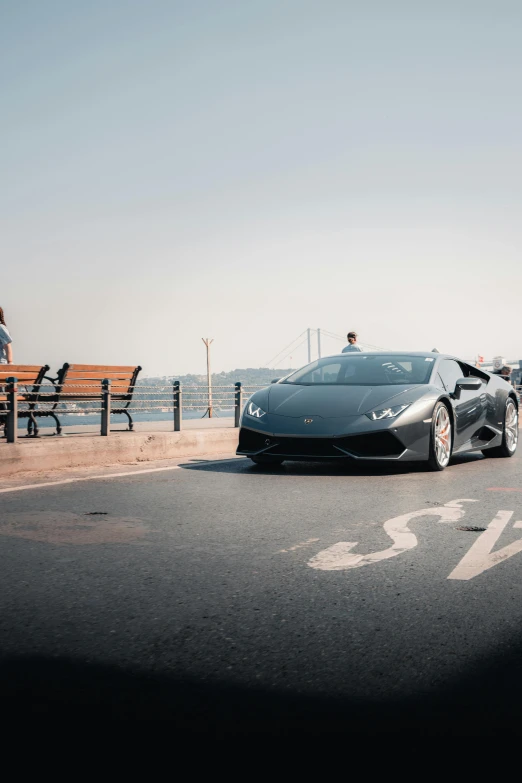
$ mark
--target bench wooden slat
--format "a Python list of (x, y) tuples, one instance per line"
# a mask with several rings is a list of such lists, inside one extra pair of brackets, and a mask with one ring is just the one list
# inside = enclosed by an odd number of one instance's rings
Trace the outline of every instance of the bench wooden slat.
[[(20, 372), (26, 372), (39, 373), (43, 366), (41, 365), (19, 365), (14, 364), (10, 365), (0, 365), (0, 375), (5, 374), (9, 377), (9, 375), (15, 375), (17, 371)], [(47, 365), (44, 366), (48, 369)]]
[(0, 385), (6, 384), (7, 378), (12, 377), (16, 377), (19, 383), (26, 385), (37, 384), (39, 376), (34, 373), (19, 373), (14, 376), (0, 374)]
[[(79, 379), (78, 380), (66, 378), (64, 384), (57, 384), (58, 388), (63, 392), (67, 391), (66, 387), (73, 391), (77, 390), (80, 391), (84, 390), (94, 392), (95, 388), (101, 391), (102, 387), (102, 379), (93, 380)], [(134, 388), (130, 384), (130, 380), (115, 380), (114, 383), (111, 379), (111, 388), (126, 388), (124, 389)]]
[(68, 384), (72, 382), (77, 383), (93, 381), (95, 382), (99, 381), (100, 383), (103, 379), (107, 378), (113, 381), (120, 381), (129, 383), (133, 376), (133, 374), (124, 375), (120, 373), (93, 373), (89, 374), (85, 373), (80, 374), (68, 373), (65, 380)]
[[(17, 396), (18, 402), (23, 403), (31, 402), (34, 400), (28, 399), (26, 395), (19, 395)], [(0, 402), (2, 403), (6, 403), (8, 399), (7, 395), (0, 394)], [(5, 411), (2, 412), (5, 413)]]
[[(84, 379), (72, 380), (67, 377), (64, 384), (59, 385), (59, 390), (63, 392), (71, 391), (76, 392), (94, 393), (95, 390), (102, 391), (102, 383), (101, 379), (89, 381), (90, 380)], [(111, 389), (115, 389), (115, 388), (128, 390), (130, 386), (130, 379), (125, 381), (117, 380), (111, 383)]]
[(68, 372), (88, 372), (92, 371), (96, 372), (100, 372), (104, 371), (109, 372), (124, 372), (132, 374), (138, 368), (135, 366), (93, 365), (73, 364), (68, 365)]
[(16, 374), (12, 373), (0, 373), (0, 383), (4, 383), (8, 380), (6, 378), (15, 377), (21, 382), (22, 381), (32, 383), (30, 382), (36, 383), (40, 378), (40, 383), (43, 378), (39, 373), (31, 372), (22, 372), (18, 371)]
[(124, 378), (131, 377), (137, 368), (130, 370), (117, 370), (106, 368), (101, 370), (95, 369), (78, 370), (76, 369), (68, 369), (66, 374), (72, 377), (103, 377), (106, 375), (126, 377)]
[[(101, 389), (97, 392), (94, 390), (80, 390), (69, 387), (65, 388), (60, 390), (57, 394), (62, 397), (61, 401), (66, 402), (69, 400), (76, 400), (82, 398), (86, 398), (101, 399)], [(111, 396), (132, 396), (126, 387), (120, 389), (111, 389)]]
[(30, 365), (0, 365), (0, 385), (5, 384), (7, 378), (12, 377), (16, 377), (21, 384), (34, 385), (42, 382), (45, 374), (49, 369), (49, 365), (40, 365), (36, 366)]

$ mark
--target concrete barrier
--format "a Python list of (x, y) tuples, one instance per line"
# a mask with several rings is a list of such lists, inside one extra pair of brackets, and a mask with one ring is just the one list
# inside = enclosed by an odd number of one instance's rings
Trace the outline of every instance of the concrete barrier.
[(128, 432), (117, 433), (105, 438), (94, 435), (83, 435), (67, 437), (47, 437), (40, 439), (21, 439), (17, 444), (0, 444), (0, 478), (27, 472), (58, 470), (62, 468), (103, 466), (121, 463), (132, 463), (220, 453), (233, 453), (237, 447), (239, 430), (235, 428), (218, 428), (212, 429), (175, 432), (132, 433)]

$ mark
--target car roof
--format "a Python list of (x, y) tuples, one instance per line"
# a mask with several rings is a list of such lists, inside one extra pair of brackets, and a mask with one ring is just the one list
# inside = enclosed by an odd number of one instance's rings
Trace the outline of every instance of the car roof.
[[(335, 354), (325, 357), (320, 358), (331, 358), (335, 356), (359, 356), (362, 354), (370, 354), (373, 356), (406, 356), (432, 358), (437, 359), (441, 358), (448, 359), (452, 359), (458, 361), (465, 361), (453, 355), (429, 351), (427, 352), (403, 351), (371, 351), (363, 352), (365, 351), (357, 352), (353, 351)], [(469, 362), (463, 362), (467, 364)]]

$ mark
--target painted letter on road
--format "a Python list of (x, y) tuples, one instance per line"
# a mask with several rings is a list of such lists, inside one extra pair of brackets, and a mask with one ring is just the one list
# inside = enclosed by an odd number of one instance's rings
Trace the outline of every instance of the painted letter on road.
[(416, 518), (427, 517), (439, 517), (439, 522), (457, 522), (464, 516), (465, 511), (460, 504), (477, 501), (469, 499), (459, 499), (435, 508), (421, 509), (398, 516), (384, 523), (384, 529), (393, 542), (391, 546), (381, 551), (369, 554), (355, 554), (351, 550), (357, 546), (357, 542), (340, 542), (320, 552), (308, 562), (309, 567), (319, 570), (346, 570), (360, 567), (385, 560), (399, 555), (416, 547), (418, 543), (416, 536), (408, 527), (408, 523)]
[[(522, 551), (522, 539), (512, 543), (494, 552), (492, 550), (501, 534), (511, 519), (514, 511), (499, 511), (488, 527), (474, 543), (468, 552), (449, 576), (448, 579), (457, 580), (468, 580), (492, 567), (497, 564)], [(514, 528), (522, 527), (519, 522), (515, 522)]]

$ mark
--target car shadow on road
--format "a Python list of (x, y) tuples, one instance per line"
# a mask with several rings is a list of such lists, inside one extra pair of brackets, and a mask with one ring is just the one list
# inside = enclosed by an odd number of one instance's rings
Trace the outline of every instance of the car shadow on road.
[[(509, 647), (508, 651), (475, 663), (448, 682), (433, 682), (422, 694), (393, 698), (367, 699), (335, 692), (335, 683), (330, 694), (314, 695), (244, 686), (225, 680), (211, 682), (190, 677), (124, 670), (115, 667), (72, 660), (40, 657), (7, 659), (0, 662), (0, 684), (4, 713), (12, 718), (44, 717), (66, 719), (166, 720), (175, 724), (177, 741), (196, 734), (273, 736), (343, 734), (370, 736), (504, 736), (522, 734), (522, 647), (520, 643)], [(388, 673), (389, 682), (394, 673)]]
[[(248, 459), (232, 459), (228, 461), (223, 461), (180, 464), (179, 468), (207, 472), (244, 474), (248, 475), (303, 476), (385, 476), (430, 473), (424, 462), (377, 462), (349, 460), (329, 461), (313, 461), (309, 462), (286, 460), (281, 466), (261, 465), (256, 465)], [(476, 462), (482, 462), (485, 458), (478, 454), (465, 454), (454, 457), (446, 470), (458, 469), (460, 465)]]

